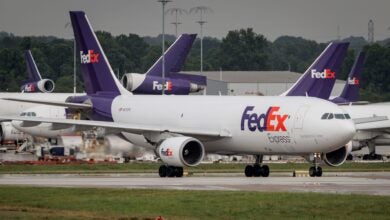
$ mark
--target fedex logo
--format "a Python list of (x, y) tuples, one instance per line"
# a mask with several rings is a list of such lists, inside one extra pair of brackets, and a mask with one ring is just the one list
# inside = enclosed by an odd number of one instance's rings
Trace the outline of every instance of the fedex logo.
[[(153, 81), (153, 90), (162, 90), (163, 88), (163, 84), (161, 84), (157, 81)], [(172, 89), (172, 83), (171, 81), (167, 81), (165, 84), (165, 86), (164, 86), (166, 91), (171, 91)]]
[(335, 79), (335, 72), (333, 72), (329, 69), (326, 69), (322, 72), (317, 72), (317, 70), (316, 69), (312, 69), (311, 72), (311, 77), (314, 78), (331, 79)]
[(27, 92), (35, 92), (35, 85), (33, 84), (27, 84), (26, 86), (25, 84), (24, 91)]
[(99, 55), (101, 54), (97, 53), (94, 53), (94, 50), (88, 50), (88, 51), (85, 55), (83, 51), (80, 51), (80, 56), (81, 62), (82, 64), (97, 63), (99, 62)]
[(358, 79), (355, 77), (351, 78), (353, 79), (349, 78), (347, 80), (348, 84), (351, 85), (359, 85), (359, 79)]
[(170, 157), (173, 156), (173, 152), (172, 149), (168, 148), (167, 148), (165, 151), (163, 147), (161, 150), (161, 155), (164, 156)]
[(263, 113), (259, 115), (255, 113), (250, 113), (254, 110), (254, 106), (247, 106), (244, 111), (242, 115), (241, 122), (241, 130), (245, 130), (246, 125), (247, 126), (249, 130), (253, 132), (257, 129), (261, 132), (266, 131), (287, 131), (286, 127), (285, 126), (285, 122), (289, 115), (285, 114), (278, 114), (280, 107), (275, 106), (269, 107), (266, 114)]

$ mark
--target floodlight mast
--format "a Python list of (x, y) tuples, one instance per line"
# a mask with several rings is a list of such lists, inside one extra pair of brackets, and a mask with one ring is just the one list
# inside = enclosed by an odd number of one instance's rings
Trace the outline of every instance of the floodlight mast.
[(163, 83), (162, 90), (162, 95), (166, 94), (165, 93), (165, 87), (166, 83), (165, 76), (165, 5), (169, 2), (171, 2), (171, 0), (158, 0), (157, 2), (163, 3), (162, 4), (162, 85)]
[[(200, 25), (200, 72), (202, 76), (203, 74), (203, 25), (208, 22), (203, 19), (203, 15), (209, 12), (211, 13), (214, 11), (209, 7), (203, 6), (199, 6), (197, 7), (191, 8), (190, 13), (192, 12), (195, 13), (200, 13), (200, 20), (196, 22)], [(206, 93), (206, 89), (204, 89), (204, 96)]]
[(189, 13), (184, 9), (180, 8), (171, 8), (167, 10), (166, 13), (174, 14), (175, 16), (175, 22), (170, 23), (173, 24), (175, 27), (175, 35), (177, 39), (178, 36), (178, 26), (183, 23), (178, 21), (178, 15), (187, 14)]

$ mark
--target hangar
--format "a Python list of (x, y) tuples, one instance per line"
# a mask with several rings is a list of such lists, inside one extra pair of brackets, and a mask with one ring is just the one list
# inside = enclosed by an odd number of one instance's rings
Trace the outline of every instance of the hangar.
[[(292, 86), (299, 78), (302, 74), (301, 73), (286, 71), (204, 71), (203, 74), (207, 76), (207, 82), (208, 84), (206, 90), (207, 95), (265, 95), (267, 96), (280, 95)], [(346, 82), (342, 80), (336, 80), (331, 96), (338, 96), (341, 92)], [(192, 74), (199, 74), (199, 72), (188, 72)]]

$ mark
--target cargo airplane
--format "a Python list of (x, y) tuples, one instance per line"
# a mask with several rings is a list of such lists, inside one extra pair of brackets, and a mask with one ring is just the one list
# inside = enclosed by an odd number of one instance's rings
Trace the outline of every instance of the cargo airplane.
[[(80, 120), (26, 117), (15, 117), (1, 116), (2, 119), (20, 121), (27, 126), (42, 123), (50, 123), (58, 127), (75, 126), (82, 129), (97, 127), (105, 128), (107, 133), (119, 133), (133, 144), (154, 150), (164, 163), (159, 169), (159, 176), (164, 177), (182, 177), (184, 166), (196, 166), (201, 162), (206, 152), (222, 154), (247, 154), (256, 155), (256, 161), (254, 165), (248, 165), (245, 169), (245, 176), (269, 176), (269, 167), (261, 164), (263, 155), (272, 154), (300, 155), (304, 156), (320, 153), (326, 154), (325, 160), (336, 161), (343, 159), (343, 152), (347, 152), (349, 147), (348, 142), (355, 134), (355, 127), (353, 122), (341, 108), (334, 103), (316, 98), (306, 97), (297, 97), (207, 96), (158, 96), (134, 95), (124, 88), (116, 78), (99, 42), (84, 12), (80, 11), (71, 11), (70, 15), (78, 50), (87, 57), (81, 57), (81, 66), (84, 82), (88, 88), (86, 95), (81, 97), (72, 103), (14, 99), (15, 100), (67, 107), (68, 109), (82, 111), (89, 120)], [(310, 171), (317, 176), (322, 176), (322, 169), (314, 159), (315, 166), (310, 167)], [(341, 117), (326, 120), (322, 119), (323, 115), (331, 113)]]

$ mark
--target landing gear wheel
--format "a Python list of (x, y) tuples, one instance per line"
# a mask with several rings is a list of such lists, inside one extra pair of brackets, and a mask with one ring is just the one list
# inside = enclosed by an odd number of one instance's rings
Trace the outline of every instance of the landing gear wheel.
[(175, 175), (175, 167), (171, 166), (169, 166), (168, 165), (167, 170), (166, 174), (167, 172), (167, 177), (174, 177)]
[(322, 168), (321, 167), (317, 167), (316, 174), (317, 177), (321, 177), (322, 175)]
[(260, 177), (262, 174), (262, 169), (260, 165), (259, 164), (255, 164), (253, 167), (253, 176), (256, 177)]
[(309, 172), (310, 177), (315, 177), (316, 176), (316, 172), (315, 167), (311, 166), (313, 167), (310, 167)]
[(176, 167), (175, 170), (175, 176), (178, 177), (182, 177), (183, 175), (183, 167)]
[(260, 174), (264, 177), (268, 177), (270, 172), (269, 167), (267, 165), (263, 165), (262, 168), (262, 174)]
[(166, 177), (167, 175), (167, 166), (163, 165), (162, 164), (159, 168), (159, 176), (162, 177)]
[(245, 176), (248, 177), (252, 177), (253, 175), (253, 166), (249, 165), (247, 165), (245, 169)]

